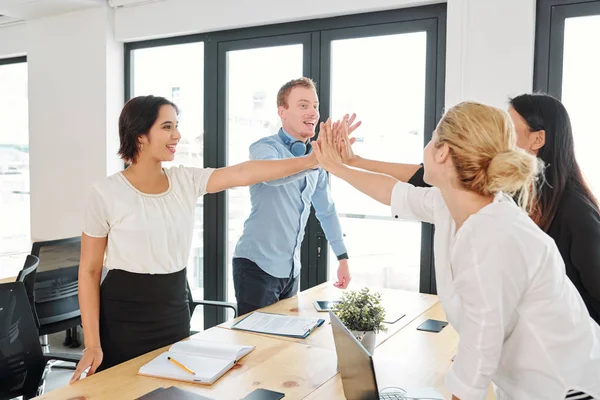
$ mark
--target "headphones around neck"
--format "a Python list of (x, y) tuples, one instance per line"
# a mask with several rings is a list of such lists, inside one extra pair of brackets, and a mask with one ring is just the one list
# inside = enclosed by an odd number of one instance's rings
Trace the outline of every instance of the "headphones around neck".
[(310, 141), (304, 142), (299, 140), (295, 140), (295, 141), (285, 134), (281, 128), (278, 132), (280, 138), (283, 142), (289, 149), (292, 154), (296, 157), (303, 156), (311, 153), (312, 147)]

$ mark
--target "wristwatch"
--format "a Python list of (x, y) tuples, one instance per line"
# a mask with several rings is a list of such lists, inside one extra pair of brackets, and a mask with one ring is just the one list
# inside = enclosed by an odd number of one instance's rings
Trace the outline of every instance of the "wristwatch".
[(347, 253), (343, 253), (337, 256), (337, 258), (338, 260), (349, 259), (349, 257)]

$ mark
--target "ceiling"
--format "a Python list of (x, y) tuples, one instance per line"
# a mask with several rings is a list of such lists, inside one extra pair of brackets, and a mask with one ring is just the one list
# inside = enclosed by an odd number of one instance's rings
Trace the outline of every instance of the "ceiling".
[(82, 9), (94, 7), (102, 4), (106, 4), (106, 0), (0, 0), (0, 18), (12, 17), (10, 19), (19, 19), (24, 20), (59, 14), (65, 13)]

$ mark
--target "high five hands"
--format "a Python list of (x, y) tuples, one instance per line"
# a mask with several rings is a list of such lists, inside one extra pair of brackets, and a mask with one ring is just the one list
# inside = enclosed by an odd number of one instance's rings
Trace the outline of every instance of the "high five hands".
[(325, 169), (335, 174), (335, 169), (343, 166), (343, 164), (351, 164), (356, 157), (352, 150), (352, 145), (356, 139), (350, 137), (353, 131), (357, 129), (361, 124), (361, 122), (354, 123), (356, 117), (356, 113), (351, 116), (345, 115), (342, 119), (333, 123), (330, 119), (320, 124), (320, 131), (318, 140), (312, 145), (320, 166)]

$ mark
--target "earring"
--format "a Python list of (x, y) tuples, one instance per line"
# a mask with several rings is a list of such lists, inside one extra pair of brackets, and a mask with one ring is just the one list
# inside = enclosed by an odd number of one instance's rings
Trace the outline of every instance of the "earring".
[(140, 143), (140, 151), (143, 151), (143, 143)]

